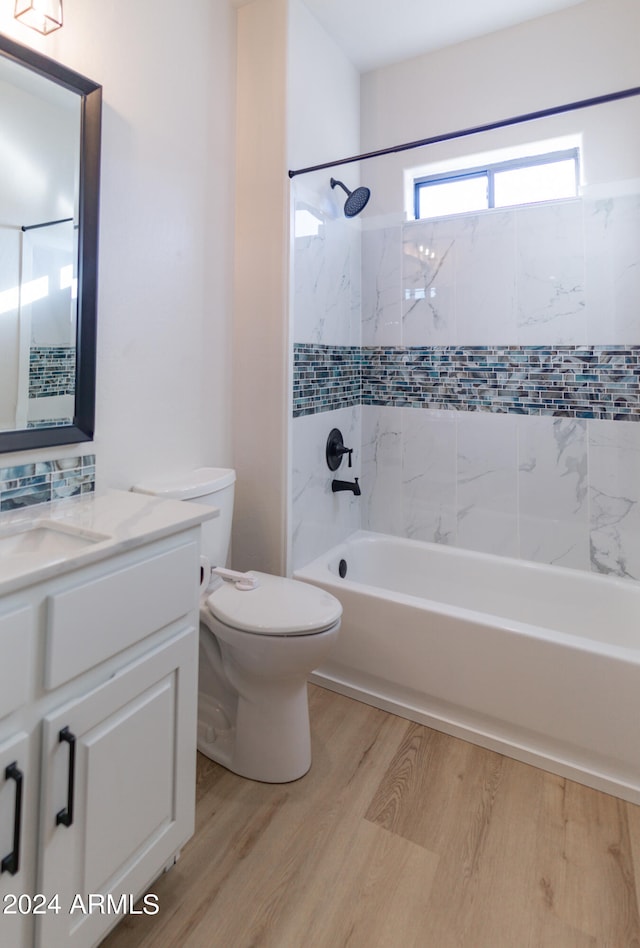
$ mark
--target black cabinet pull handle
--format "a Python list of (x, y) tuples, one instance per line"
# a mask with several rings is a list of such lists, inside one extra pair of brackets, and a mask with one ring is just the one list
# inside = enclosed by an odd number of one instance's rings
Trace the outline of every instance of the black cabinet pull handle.
[(74, 792), (75, 776), (75, 762), (76, 738), (69, 729), (68, 727), (64, 727), (59, 733), (59, 743), (69, 743), (68, 789), (67, 790), (67, 806), (59, 811), (56, 816), (56, 825), (63, 825), (69, 828), (73, 823)]
[(5, 780), (13, 779), (16, 783), (14, 817), (13, 851), (2, 858), (1, 867), (0, 872), (8, 871), (11, 875), (15, 875), (19, 871), (22, 804), (23, 780), (23, 774), (19, 769), (16, 761), (6, 767), (5, 772)]

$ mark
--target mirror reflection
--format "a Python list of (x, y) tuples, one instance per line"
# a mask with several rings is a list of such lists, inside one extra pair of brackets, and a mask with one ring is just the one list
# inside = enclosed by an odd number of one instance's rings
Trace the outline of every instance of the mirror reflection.
[(77, 277), (77, 246), (78, 174), (80, 154), (80, 101), (78, 95), (10, 60), (0, 59), (0, 278), (0, 430), (71, 424), (74, 416)]
[(95, 399), (95, 337), (101, 86), (49, 59), (0, 35), (0, 452), (90, 440), (93, 435)]

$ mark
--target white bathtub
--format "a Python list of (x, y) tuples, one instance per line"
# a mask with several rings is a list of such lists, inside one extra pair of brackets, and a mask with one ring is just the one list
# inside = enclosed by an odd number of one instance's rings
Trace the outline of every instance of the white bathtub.
[[(341, 634), (329, 660), (313, 674), (312, 680), (333, 690), (640, 804), (640, 583), (359, 531), (293, 576), (327, 589), (344, 604)], [(340, 560), (348, 565), (345, 579), (339, 577)]]

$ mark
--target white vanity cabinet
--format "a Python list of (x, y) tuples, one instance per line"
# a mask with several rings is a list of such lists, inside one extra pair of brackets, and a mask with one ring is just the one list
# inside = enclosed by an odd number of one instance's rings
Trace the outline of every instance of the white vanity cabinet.
[(32, 893), (35, 880), (35, 868), (32, 863), (25, 862), (25, 850), (32, 850), (35, 831), (33, 821), (27, 831), (24, 820), (35, 817), (37, 805), (35, 789), (30, 778), (31, 771), (30, 738), (25, 732), (19, 732), (0, 743), (0, 841), (3, 872), (0, 876), (0, 896), (3, 914), (0, 918), (0, 944), (20, 948), (27, 948), (32, 942), (33, 923), (29, 912), (22, 914), (25, 904), (19, 905), (18, 897), (25, 893)]
[(197, 684), (199, 524), (169, 535), (41, 580), (0, 601), (0, 857), (4, 870), (0, 875), (0, 945), (15, 948), (88, 948), (97, 944), (173, 860), (194, 829)]
[(193, 742), (181, 732), (195, 733), (195, 719), (191, 708), (196, 664), (196, 642), (193, 628), (188, 628), (129, 665), (112, 679), (48, 715), (44, 720), (39, 892), (56, 894), (65, 912), (46, 914), (37, 921), (41, 948), (93, 945), (113, 923), (116, 909), (113, 905), (104, 910), (94, 899), (97, 910), (88, 914), (88, 897), (111, 894), (118, 906), (140, 893), (193, 832), (194, 774)]
[[(25, 861), (25, 851), (33, 849), (36, 834), (37, 810), (37, 785), (30, 777), (37, 764), (37, 749), (33, 737), (27, 732), (23, 712), (33, 694), (33, 655), (35, 644), (35, 611), (22, 601), (9, 597), (0, 606), (0, 779), (0, 902), (2, 910), (13, 911), (12, 896), (31, 892), (35, 883), (35, 868), (32, 860)], [(16, 901), (15, 915), (0, 915), (0, 945), (29, 946), (31, 939), (32, 924), (28, 915), (21, 915)]]

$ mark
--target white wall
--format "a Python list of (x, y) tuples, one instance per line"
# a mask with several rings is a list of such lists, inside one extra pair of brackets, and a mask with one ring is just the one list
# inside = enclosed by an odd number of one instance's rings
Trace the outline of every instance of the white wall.
[[(339, 159), (347, 154), (357, 154), (359, 146), (360, 78), (357, 70), (300, 0), (289, 0), (288, 79), (288, 168), (295, 169)], [(330, 169), (312, 176), (317, 188), (330, 179), (331, 173)]]
[(635, 0), (587, 0), (568, 9), (362, 75), (362, 147), (367, 151), (438, 134), (638, 85), (637, 37), (640, 24), (640, 10)]
[(42, 77), (37, 88), (31, 83), (24, 88), (18, 84), (25, 69), (12, 63), (13, 69), (6, 72), (7, 80), (0, 82), (0, 99), (3, 105), (2, 122), (2, 147), (0, 151), (0, 197), (2, 212), (2, 223), (22, 226), (39, 224), (49, 220), (73, 216), (74, 211), (74, 188), (76, 181), (80, 129), (78, 97), (74, 93), (61, 89), (58, 95), (47, 95), (51, 83)]
[[(133, 4), (104, 3), (100, 0), (64, 0), (65, 27), (46, 38), (12, 20), (13, 3), (0, 9), (0, 31), (103, 84), (103, 128), (99, 277), (96, 452), (98, 486), (125, 487), (165, 469), (177, 471), (190, 466), (231, 464), (230, 412), (229, 408), (233, 234), (235, 14), (228, 0), (187, 0), (178, 7), (167, 0), (138, 0)], [(1, 456), (9, 464), (79, 452), (75, 447)]]
[[(633, 0), (586, 0), (574, 7), (363, 75), (361, 87), (361, 130), (363, 151), (376, 150), (476, 126), (637, 86), (639, 82), (637, 40), (640, 29), (640, 6)], [(362, 171), (375, 194), (372, 206), (377, 213), (398, 212), (401, 206), (402, 168), (467, 154), (471, 148), (477, 152), (569, 132), (588, 130), (590, 116), (582, 110), (560, 118), (458, 140), (367, 162)], [(591, 149), (592, 162), (589, 173), (598, 178), (598, 146), (616, 152), (623, 165), (616, 171), (618, 177), (638, 172), (634, 157), (640, 153), (640, 129), (618, 124), (616, 106), (604, 106), (606, 116), (599, 112), (597, 136)], [(625, 160), (631, 159), (636, 170), (624, 169)], [(619, 139), (621, 128), (626, 138), (623, 144)], [(613, 127), (603, 125), (609, 116)]]
[(254, 0), (238, 9), (238, 80), (236, 148), (237, 162), (235, 269), (233, 416), (233, 454), (237, 477), (232, 544), (234, 566), (243, 569), (256, 568), (277, 573), (283, 571), (285, 554), (286, 463), (288, 384), (286, 313), (288, 206), (286, 172), (286, 72), (287, 0)]
[[(233, 561), (236, 568), (256, 568), (278, 573), (286, 572), (291, 394), (289, 303), (289, 226), (291, 207), (288, 169), (334, 157), (345, 147), (358, 147), (359, 81), (358, 73), (299, 0), (252, 0), (238, 9), (238, 70), (236, 244), (234, 339), (235, 360), (233, 396), (234, 462), (238, 476), (233, 538)], [(319, 190), (334, 217), (337, 200), (331, 191), (328, 172), (313, 179), (311, 201)]]

